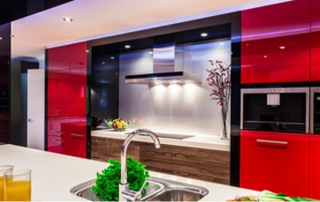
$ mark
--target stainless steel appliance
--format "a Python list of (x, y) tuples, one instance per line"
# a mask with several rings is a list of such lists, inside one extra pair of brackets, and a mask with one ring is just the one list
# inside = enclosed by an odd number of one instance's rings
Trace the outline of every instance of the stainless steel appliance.
[[(300, 87), (298, 88), (259, 88), (241, 89), (241, 123), (240, 128), (243, 129), (265, 131), (294, 132), (301, 133), (309, 133), (309, 87)], [(320, 118), (319, 120), (319, 130), (320, 128)], [(320, 108), (320, 101), (319, 103), (319, 110)], [(320, 92), (319, 94), (319, 100), (320, 98)]]
[(310, 94), (311, 94), (310, 97), (310, 133), (315, 134), (320, 134), (320, 87), (311, 87)]

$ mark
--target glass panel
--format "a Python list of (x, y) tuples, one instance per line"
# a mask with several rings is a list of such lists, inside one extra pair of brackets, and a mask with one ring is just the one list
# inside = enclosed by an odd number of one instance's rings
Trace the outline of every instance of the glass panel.
[(267, 94), (244, 94), (244, 115), (243, 128), (246, 129), (269, 131), (297, 132), (305, 132), (305, 118), (306, 110), (305, 112), (306, 104), (305, 106), (306, 94), (304, 93), (284, 93), (280, 95), (280, 106), (267, 106)]

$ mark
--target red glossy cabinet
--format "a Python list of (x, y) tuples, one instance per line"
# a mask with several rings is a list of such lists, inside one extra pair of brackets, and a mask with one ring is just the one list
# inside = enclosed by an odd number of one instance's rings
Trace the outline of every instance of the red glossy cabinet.
[(320, 199), (320, 194), (319, 190), (320, 184), (320, 163), (319, 159), (320, 155), (320, 136), (314, 136), (310, 137), (310, 168), (309, 187), (309, 197), (311, 198)]
[[(86, 158), (86, 146), (87, 134), (86, 130), (87, 126), (86, 122), (87, 112), (87, 47), (87, 43), (79, 43), (66, 46), (48, 49), (47, 54), (47, 124), (47, 141), (48, 151)], [(81, 138), (73, 134), (81, 134)]]
[(308, 197), (309, 175), (309, 136), (304, 134), (295, 134), (270, 132), (248, 131), (244, 130), (241, 131), (240, 168), (240, 186), (244, 188), (254, 189), (260, 191), (266, 189), (275, 192), (280, 192), (292, 196), (301, 196)]
[(314, 81), (320, 81), (320, 11), (319, 13), (320, 7), (320, 1), (318, 0), (311, 0), (311, 80)]
[(303, 81), (309, 81), (310, 77), (310, 5), (309, 0), (297, 0), (243, 11), (241, 22), (242, 31), (241, 52), (241, 84), (260, 83), (296, 82)]

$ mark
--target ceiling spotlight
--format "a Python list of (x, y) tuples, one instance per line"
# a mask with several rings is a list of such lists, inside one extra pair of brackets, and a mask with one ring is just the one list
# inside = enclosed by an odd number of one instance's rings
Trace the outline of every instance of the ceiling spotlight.
[(102, 62), (102, 64), (105, 64), (105, 62)]
[(0, 40), (3, 40), (2, 36), (1, 38), (0, 36)]
[(206, 33), (201, 33), (201, 36), (204, 37), (208, 36), (208, 34)]
[(278, 48), (282, 49), (285, 49), (285, 46), (281, 46)]
[(69, 22), (73, 21), (73, 19), (68, 17), (66, 17), (62, 19), (65, 20), (63, 21)]
[(125, 45), (125, 48), (129, 49), (131, 46), (129, 45)]
[(152, 55), (154, 53), (151, 51), (149, 51), (149, 54)]
[(112, 60), (116, 58), (112, 57), (111, 57)]
[(224, 43), (222, 42), (220, 43), (218, 44), (220, 45), (224, 45)]
[(264, 58), (267, 58), (267, 55), (264, 55)]
[(89, 50), (84, 50), (88, 53), (89, 53)]

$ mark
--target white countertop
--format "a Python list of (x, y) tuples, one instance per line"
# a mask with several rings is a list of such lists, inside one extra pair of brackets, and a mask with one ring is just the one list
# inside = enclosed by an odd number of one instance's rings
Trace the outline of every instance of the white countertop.
[[(28, 148), (11, 145), (0, 145), (0, 165), (12, 165), (16, 168), (28, 168), (32, 169), (32, 199), (36, 201), (88, 201), (70, 193), (70, 189), (76, 185), (95, 178), (96, 177), (96, 173), (101, 171), (108, 166), (108, 163), (68, 156)], [(190, 183), (194, 185), (203, 186), (209, 190), (209, 194), (200, 200), (202, 201), (223, 201), (234, 198), (235, 196), (252, 195), (257, 195), (258, 192), (250, 190), (208, 182), (181, 177), (150, 171), (150, 176), (181, 182)]]
[[(219, 136), (211, 135), (194, 135), (196, 136), (184, 139), (182, 139), (160, 138), (161, 145), (162, 144), (169, 145), (173, 145), (198, 148), (206, 149), (219, 150), (226, 151), (230, 151), (230, 140), (221, 140)], [(101, 137), (117, 139), (125, 139), (126, 135), (125, 133), (131, 132), (134, 130), (119, 131), (115, 131), (112, 129), (106, 129), (104, 130), (95, 130), (91, 131), (91, 136), (97, 137)], [(150, 137), (138, 136), (134, 136), (133, 141), (146, 142), (148, 142), (152, 143), (153, 142), (151, 138)], [(156, 131), (153, 132), (157, 133)]]

